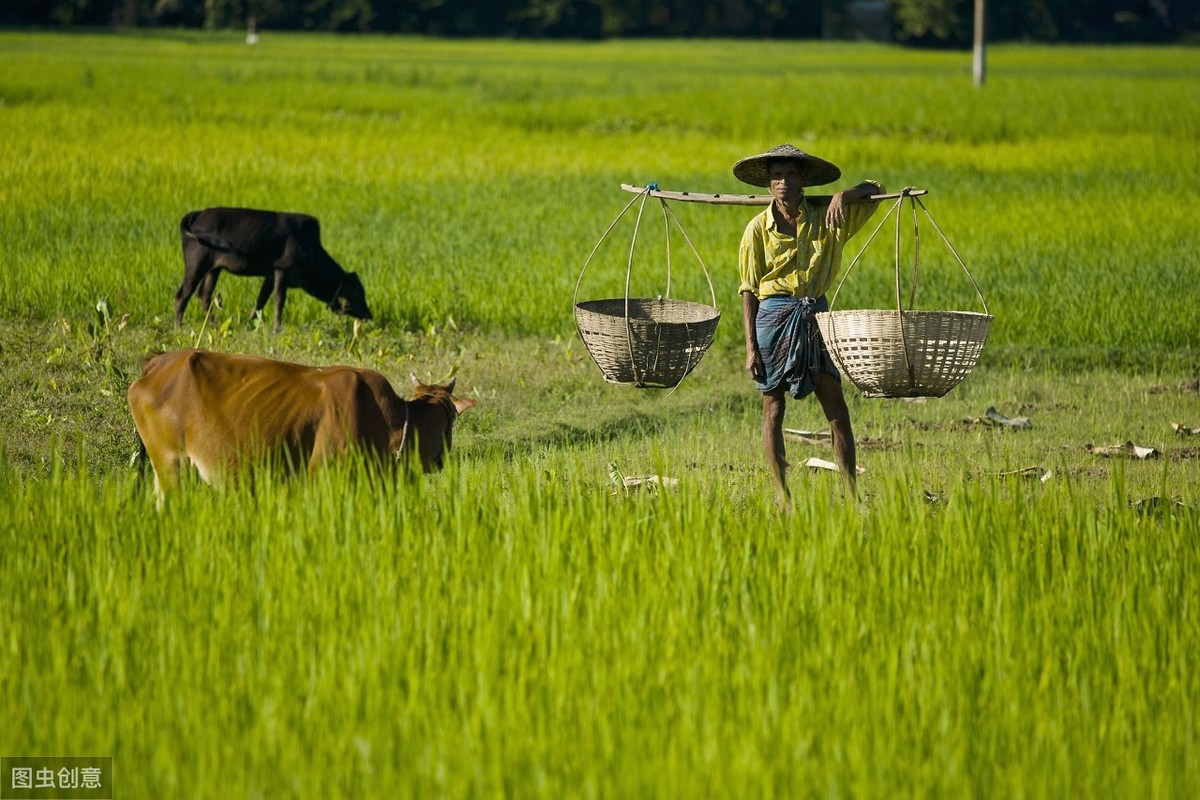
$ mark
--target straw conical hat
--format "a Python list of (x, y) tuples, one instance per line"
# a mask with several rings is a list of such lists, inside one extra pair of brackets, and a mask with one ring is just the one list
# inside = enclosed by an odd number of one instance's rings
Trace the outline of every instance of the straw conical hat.
[(803, 186), (818, 186), (836, 181), (841, 175), (841, 170), (830, 162), (807, 153), (789, 144), (781, 144), (764, 153), (747, 157), (740, 160), (733, 166), (733, 173), (740, 181), (754, 186), (769, 187), (768, 163), (773, 160), (794, 160), (799, 170)]

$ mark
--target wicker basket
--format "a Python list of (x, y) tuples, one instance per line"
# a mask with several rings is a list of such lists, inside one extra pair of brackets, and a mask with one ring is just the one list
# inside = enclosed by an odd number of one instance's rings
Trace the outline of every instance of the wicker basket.
[[(589, 353), (608, 382), (641, 388), (674, 388), (696, 367), (712, 342), (720, 314), (716, 307), (716, 295), (707, 268), (691, 240), (664, 199), (659, 198), (666, 230), (666, 292), (658, 298), (628, 297), (636, 244), (645, 205), (655, 187), (651, 186), (641, 190), (617, 216), (592, 249), (576, 282), (573, 304), (577, 330)], [(620, 298), (579, 301), (579, 293), (584, 275), (600, 247), (621, 219), (640, 200), (626, 267), (625, 296)], [(683, 236), (704, 273), (713, 305), (670, 298), (671, 276), (671, 223)]]
[(983, 349), (993, 320), (991, 315), (971, 312), (871, 310), (824, 311), (815, 317), (829, 352), (838, 367), (866, 397), (942, 397), (961, 381), (974, 367)]
[(617, 298), (578, 302), (575, 306), (575, 316), (579, 332), (590, 354), (608, 382), (645, 388), (670, 388), (676, 386), (697, 365), (712, 342), (721, 313), (715, 308), (701, 303), (669, 299), (629, 298)]
[[(925, 192), (906, 187), (845, 272), (829, 304), (834, 305), (840, 288), (886, 221), (894, 214), (896, 222), (894, 257), (896, 310), (862, 309), (821, 312), (815, 315), (824, 342), (837, 367), (867, 397), (942, 397), (964, 379), (977, 364), (993, 322), (983, 295), (968, 268), (917, 195)], [(956, 311), (913, 311), (919, 272), (919, 240), (918, 207), (922, 210), (972, 284), (983, 307), (983, 313)], [(911, 206), (913, 223), (913, 263), (908, 311), (901, 308), (901, 207), (907, 200)]]

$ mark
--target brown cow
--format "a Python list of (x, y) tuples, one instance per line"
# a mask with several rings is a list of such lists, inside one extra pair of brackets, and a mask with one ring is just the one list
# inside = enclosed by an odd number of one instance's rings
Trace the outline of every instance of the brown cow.
[(264, 280), (255, 304), (254, 315), (260, 315), (273, 290), (275, 294), (274, 327), (279, 332), (288, 287), (298, 287), (324, 302), (330, 310), (363, 319), (371, 319), (364, 288), (357, 274), (345, 271), (326, 251), (320, 241), (319, 221), (315, 218), (304, 214), (237, 208), (210, 208), (185, 214), (180, 223), (185, 273), (175, 297), (175, 321), (178, 328), (190, 297), (198, 290), (202, 307), (208, 313), (218, 276), (223, 269), (235, 275), (262, 276)]
[(356, 448), (383, 462), (392, 460), (406, 466), (414, 455), (425, 472), (441, 469), (457, 416), (475, 404), (473, 400), (453, 397), (454, 379), (447, 385), (423, 385), (413, 377), (417, 395), (406, 401), (397, 395), (386, 378), (376, 371), (348, 366), (313, 367), (252, 356), (185, 350), (153, 356), (128, 391), (128, 401), (145, 453), (153, 464), (159, 498), (178, 484), (181, 465), (193, 464), (204, 481), (215, 486), (223, 476), (251, 467), (255, 461), (275, 459), (283, 469), (314, 471), (332, 457)]

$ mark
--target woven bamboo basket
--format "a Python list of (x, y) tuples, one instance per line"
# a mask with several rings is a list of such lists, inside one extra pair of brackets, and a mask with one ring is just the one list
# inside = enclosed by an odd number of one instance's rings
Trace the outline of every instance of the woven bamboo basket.
[(712, 342), (720, 315), (718, 310), (705, 304), (679, 300), (647, 298), (614, 298), (579, 302), (575, 306), (575, 316), (578, 330), (590, 354), (608, 382), (645, 388), (669, 388), (678, 385), (697, 365)]
[(982, 351), (992, 324), (993, 316), (972, 312), (869, 310), (826, 311), (815, 316), (833, 361), (865, 397), (942, 397), (965, 378), (974, 367)]
[[(641, 200), (627, 264), (624, 297), (582, 301), (577, 299), (583, 277), (596, 252), (620, 219), (639, 198), (632, 199), (605, 232), (588, 257), (575, 287), (574, 312), (577, 330), (590, 355), (607, 382), (641, 388), (674, 388), (697, 366), (713, 340), (720, 314), (715, 305), (715, 292), (707, 270), (695, 247), (664, 200), (660, 198), (667, 230), (666, 266), (667, 283), (665, 296), (654, 298), (629, 297), (629, 289), (636, 243), (645, 203), (652, 190), (648, 188), (640, 192)], [(671, 261), (670, 256), (670, 228), (672, 221), (683, 235), (702, 268), (709, 287), (713, 305), (670, 298)]]
[[(896, 213), (896, 306), (895, 310), (865, 309), (820, 312), (816, 318), (822, 337), (835, 364), (865, 397), (942, 397), (963, 380), (976, 365), (987, 339), (994, 318), (987, 311), (986, 301), (966, 266), (920, 200), (906, 189), (872, 234), (871, 240), (893, 212), (897, 212), (907, 196), (913, 207), (914, 255), (920, 254), (916, 209), (920, 206), (974, 286), (983, 307), (983, 313), (959, 311), (916, 311), (911, 309), (916, 293), (919, 257), (915, 258), (908, 311), (902, 309), (900, 286), (900, 214)], [(857, 261), (857, 256), (839, 283), (834, 298)], [(859, 256), (871, 245), (869, 239)]]

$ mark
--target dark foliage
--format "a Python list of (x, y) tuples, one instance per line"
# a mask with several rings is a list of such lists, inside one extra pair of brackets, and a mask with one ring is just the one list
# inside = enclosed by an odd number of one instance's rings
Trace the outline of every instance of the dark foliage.
[[(214, 29), (247, 29), (252, 19), (258, 30), (304, 30), (407, 33), (454, 37), (596, 38), (623, 37), (876, 38), (923, 46), (964, 47), (972, 40), (974, 0), (569, 0), (48, 0), (8, 0), (0, 6), (0, 24), (11, 26), (45, 26), (184, 27)], [(1200, 0), (987, 0), (987, 39), (1073, 42), (1170, 41), (1193, 39), (1200, 30)]]

